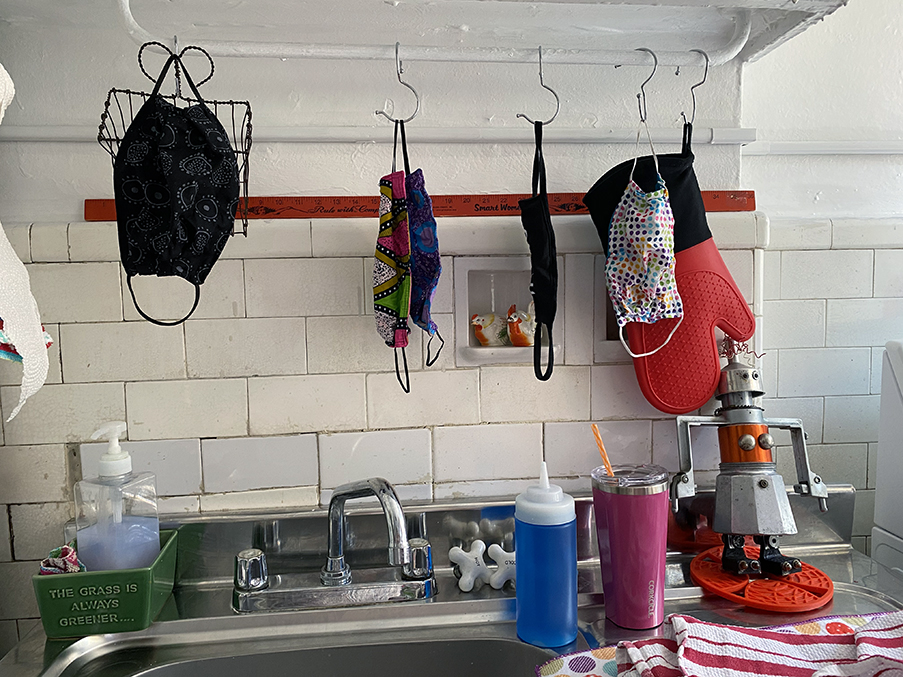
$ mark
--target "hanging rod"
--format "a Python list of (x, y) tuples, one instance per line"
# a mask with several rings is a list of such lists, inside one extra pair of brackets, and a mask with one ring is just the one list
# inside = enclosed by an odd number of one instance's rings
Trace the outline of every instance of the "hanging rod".
[[(395, 60), (394, 45), (352, 45), (203, 40), (204, 49), (215, 57), (250, 57), (352, 60)], [(536, 59), (535, 48), (524, 49), (481, 47), (445, 47), (404, 45), (404, 57), (406, 61), (524, 63), (533, 64)], [(545, 47), (543, 58), (548, 63), (598, 65), (648, 65), (650, 58), (647, 54), (633, 50), (604, 50), (558, 49)], [(716, 49), (706, 48), (712, 66), (721, 65), (736, 57), (748, 41), (752, 24), (749, 9), (723, 12), (734, 22), (733, 34), (725, 46)], [(131, 11), (130, 0), (115, 0), (123, 23), (132, 40), (138, 45), (153, 41), (169, 44), (170, 40), (155, 36), (137, 23)], [(705, 61), (701, 54), (687, 51), (669, 52), (655, 50), (660, 65), (681, 66), (705, 66)]]

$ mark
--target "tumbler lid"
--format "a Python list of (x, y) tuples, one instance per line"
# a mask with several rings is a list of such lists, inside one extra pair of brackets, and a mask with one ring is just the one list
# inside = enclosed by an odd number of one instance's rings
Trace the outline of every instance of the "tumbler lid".
[(663, 467), (652, 464), (635, 465), (631, 464), (613, 465), (613, 476), (609, 476), (604, 466), (597, 467), (591, 473), (593, 487), (603, 492), (620, 494), (641, 495), (659, 493), (668, 490), (668, 471)]

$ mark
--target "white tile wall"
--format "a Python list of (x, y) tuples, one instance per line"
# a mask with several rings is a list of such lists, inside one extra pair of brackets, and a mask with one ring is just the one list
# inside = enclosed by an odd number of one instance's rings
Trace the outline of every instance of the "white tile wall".
[(14, 620), (9, 620), (5, 621), (0, 621), (0, 657), (14, 647), (18, 640), (17, 622)]
[(68, 503), (41, 503), (37, 504), (11, 505), (10, 511), (13, 539), (13, 554), (16, 560), (39, 560), (47, 557), (50, 550), (64, 544), (63, 526), (71, 516)]
[[(809, 398), (764, 398), (763, 403), (766, 418), (784, 418), (801, 419), (804, 430), (808, 436), (808, 443), (813, 444), (823, 442), (824, 416), (824, 397), (811, 397)], [(787, 445), (791, 444), (790, 432), (777, 429), (769, 429), (777, 445)]]
[[(348, 218), (346, 219), (316, 219), (311, 222), (311, 240), (313, 257), (365, 257), (374, 255), (379, 222), (373, 218)], [(441, 249), (445, 252), (445, 243), (442, 236), (444, 232), (444, 227), (438, 230)]]
[(875, 490), (861, 490), (856, 492), (852, 535), (870, 536), (874, 523)]
[[(522, 255), (529, 254), (527, 243), (519, 217), (445, 217), (439, 222), (438, 234), (441, 250), (444, 254), (461, 256)], [(556, 235), (558, 231), (558, 220), (555, 224)], [(559, 247), (558, 253), (564, 253)]]
[(903, 338), (903, 298), (899, 299), (867, 299), (827, 300), (827, 346), (868, 346), (883, 345), (889, 340)]
[(215, 493), (284, 487), (315, 485), (318, 481), (317, 456), (317, 435), (304, 435), (202, 440), (201, 446), (203, 465), (204, 488), (207, 493)]
[(434, 474), (436, 482), (454, 482), (478, 480), (529, 478), (538, 476), (542, 453), (542, 425), (538, 423), (529, 424), (438, 427), (434, 430)]
[(302, 374), (307, 373), (306, 326), (304, 318), (240, 318), (236, 319), (191, 320), (185, 323), (185, 349), (187, 353), (188, 377), (213, 378)]
[(161, 516), (173, 514), (180, 514), (184, 513), (195, 514), (200, 512), (200, 497), (196, 495), (190, 496), (158, 497), (158, 512)]
[(322, 488), (334, 488), (344, 483), (368, 477), (383, 477), (394, 484), (423, 484), (432, 482), (432, 439), (430, 430), (422, 428), (408, 430), (321, 434), (319, 438), (319, 479)]
[[(550, 474), (556, 476), (588, 476), (593, 469), (603, 464), (591, 427), (591, 422), (574, 423), (545, 423), (544, 428), (544, 455)], [(652, 459), (652, 423), (648, 421), (598, 421), (597, 425), (612, 464), (635, 464), (650, 463)]]
[(39, 613), (31, 579), (39, 567), (39, 561), (15, 561), (17, 562), (0, 563), (0, 580), (4, 580), (4, 594), (0, 595), (0, 620), (14, 619), (32, 617), (38, 617)]
[(594, 277), (595, 256), (591, 254), (576, 254), (564, 256), (565, 305), (568, 310), (564, 319), (564, 329), (565, 361), (567, 365), (587, 365), (593, 363), (594, 331), (594, 298), (586, 292), (593, 289)]
[(860, 442), (872, 442), (878, 440), (878, 423), (880, 396), (859, 396), (825, 397), (824, 442), (829, 443)]
[(659, 418), (671, 416), (656, 409), (646, 401), (638, 385), (633, 364), (621, 365), (599, 366), (592, 368), (592, 419), (597, 420), (620, 418), (638, 419), (643, 418)]
[(69, 224), (68, 235), (69, 260), (76, 262), (101, 261), (111, 262), (120, 260), (120, 256), (117, 226), (116, 222), (80, 222)]
[(547, 381), (536, 380), (533, 367), (485, 367), (480, 370), (480, 388), (482, 420), (488, 422), (536, 421), (549, 420), (587, 420), (590, 414), (590, 367), (555, 365), (551, 378)]
[(779, 251), (769, 251), (764, 252), (764, 300), (781, 299), (781, 259), (782, 253)]
[(248, 398), (246, 381), (242, 379), (139, 382), (126, 384), (126, 397), (128, 404), (129, 437), (133, 440), (168, 439), (199, 437), (243, 436), (248, 434)]
[(30, 236), (31, 224), (3, 224), (2, 227), (15, 253), (23, 263), (28, 263), (32, 262), (31, 251)]
[[(679, 462), (677, 434), (677, 428), (674, 420), (653, 421), (653, 441), (652, 462), (673, 472), (679, 469)], [(717, 470), (720, 462), (720, 454), (716, 427), (691, 427), (691, 450), (694, 470), (702, 472), (713, 470)], [(701, 482), (700, 478), (696, 477), (697, 484)]]
[(182, 326), (164, 327), (145, 322), (135, 323), (118, 322), (114, 323), (99, 323), (65, 324), (60, 326), (60, 337), (63, 378), (68, 383), (97, 382), (135, 380), (157, 380), (185, 378), (185, 350)]
[(280, 219), (276, 220), (261, 219), (249, 222), (247, 238), (242, 234), (232, 235), (222, 253), (222, 259), (255, 259), (266, 258), (311, 257), (311, 222), (307, 220)]
[(37, 223), (32, 225), (31, 232), (31, 254), (33, 262), (69, 262), (68, 238), (67, 234), (68, 224), (64, 223), (60, 224)]
[[(200, 289), (200, 298), (196, 311), (191, 315), (193, 319), (245, 317), (245, 296), (243, 262), (239, 260), (218, 260)], [(132, 286), (139, 305), (145, 313), (156, 319), (170, 321), (184, 317), (191, 309), (195, 296), (195, 287), (180, 277), (137, 276), (132, 279)], [(121, 281), (124, 316), (126, 320), (138, 320), (145, 322), (138, 313), (128, 289), (126, 276), (123, 269)]]
[(9, 523), (8, 506), (0, 504), (0, 562), (7, 562), (12, 560), (12, 555)]
[(30, 278), (32, 292), (37, 302), (42, 322), (106, 322), (122, 320), (122, 303), (119, 286), (119, 263), (69, 263), (65, 264), (31, 264), (27, 266)]
[(313, 506), (317, 505), (319, 497), (316, 486), (299, 487), (214, 494), (204, 494), (200, 496), (201, 512), (212, 512), (264, 510), (289, 510), (295, 508)]
[(478, 371), (461, 369), (453, 371), (436, 371), (410, 372), (410, 394), (402, 391), (395, 374), (371, 374), (367, 376), (367, 395), (366, 399), (367, 415), (370, 428), (401, 428), (440, 425), (474, 424), (480, 422), (480, 387)]
[[(446, 344), (440, 348), (441, 343), (438, 337), (434, 337), (430, 346), (430, 339), (423, 335), (420, 341), (422, 348), (422, 368), (427, 370), (427, 350), (431, 359), (435, 359), (431, 370), (441, 371), (455, 369), (455, 322), (453, 313), (432, 313), (431, 317), (437, 325), (439, 334)], [(437, 351), (439, 351), (437, 360)]]
[(903, 247), (903, 219), (884, 218), (874, 219), (849, 219), (832, 219), (833, 235), (833, 241), (832, 245), (834, 249), (849, 248), (875, 249)]
[(836, 348), (816, 349), (782, 349), (779, 354), (779, 392), (782, 397), (796, 397), (853, 394), (865, 394), (869, 392), (871, 355), (869, 348)]
[(364, 284), (362, 259), (288, 259), (248, 260), (245, 264), (248, 317), (322, 316), (327, 315), (349, 315), (362, 314), (365, 304), (372, 305), (372, 293), (370, 284)]
[(877, 442), (870, 442), (868, 445), (868, 459), (867, 482), (866, 487), (872, 489), (876, 488), (877, 463), (878, 447), (879, 446)]
[(800, 348), (821, 347), (825, 345), (826, 300), (795, 300), (783, 301), (774, 300), (765, 304), (762, 330), (763, 338), (763, 345), (766, 350), (778, 348)]
[[(0, 504), (19, 503), (37, 503), (45, 501), (65, 501), (68, 496), (68, 490), (66, 472), (66, 448), (61, 444), (31, 446), (7, 446), (0, 449)], [(4, 522), (4, 515), (0, 511), (0, 522)]]
[[(307, 341), (308, 369), (309, 373), (344, 373), (390, 371), (394, 373), (395, 357), (393, 349), (388, 347), (377, 331), (373, 315), (357, 315), (344, 317), (311, 317), (307, 319)], [(421, 344), (424, 332), (412, 322), (409, 336), (409, 346), (405, 349), (409, 370), (419, 370), (421, 366)], [(401, 352), (399, 350), (399, 364), (403, 365)]]
[(760, 242), (758, 223), (761, 215), (754, 212), (716, 212), (707, 214), (706, 218), (716, 244), (719, 250), (740, 249), (751, 249), (757, 246), (764, 246), (765, 242)]
[[(415, 508), (410, 504), (414, 502), (429, 501), (433, 499), (433, 484), (398, 484), (392, 483), (397, 497), (408, 512)], [(359, 499), (355, 499), (351, 506), (378, 505), (378, 499), (374, 496), (367, 496)], [(327, 507), (335, 490), (330, 488), (320, 490), (320, 506)], [(354, 477), (356, 479), (364, 479), (364, 475)]]
[(253, 378), (248, 380), (249, 428), (250, 435), (275, 435), (302, 432), (361, 429), (366, 427), (365, 378), (363, 374), (343, 374), (338, 375)]
[[(507, 480), (474, 481), (443, 483), (437, 483), (434, 487), (434, 498), (439, 499), (456, 499), (474, 497), (508, 497), (516, 495), (522, 492), (529, 486), (537, 483), (537, 479)], [(538, 467), (536, 472), (538, 478)]]
[[(198, 439), (170, 439), (168, 440), (122, 441), (121, 446), (131, 454), (134, 472), (153, 472), (156, 476), (156, 488), (159, 496), (179, 496), (199, 493), (201, 489), (201, 462), (200, 443)], [(87, 478), (99, 476), (99, 458), (107, 451), (108, 443), (80, 444), (80, 452), (82, 476)]]
[[(850, 483), (858, 490), (867, 489), (868, 444), (845, 444), (811, 445), (807, 446), (811, 469), (820, 475), (826, 483)], [(777, 454), (777, 471), (783, 478), (786, 485), (796, 484), (797, 476), (793, 453), (791, 447), (782, 447)]]
[(826, 250), (831, 248), (832, 238), (832, 225), (829, 219), (794, 220), (776, 219), (770, 219), (770, 239), (768, 247), (771, 250)]
[[(123, 383), (100, 383), (96, 384), (69, 384), (47, 385), (29, 399), (13, 421), (4, 423), (5, 442), (9, 445), (50, 444), (66, 441), (85, 441), (104, 422), (125, 419), (125, 405)], [(11, 412), (19, 398), (19, 388), (14, 386), (0, 388), (0, 411)]]
[(873, 347), (871, 350), (871, 369), (870, 394), (880, 394), (881, 390), (881, 386), (883, 365), (883, 356), (886, 348), (882, 347)]
[(903, 297), (903, 250), (896, 250), (880, 250), (875, 252), (875, 268), (874, 297)]
[(872, 295), (873, 264), (873, 251), (838, 250), (836, 251), (786, 251), (782, 253), (781, 284), (781, 297), (785, 299), (811, 299), (868, 297)]

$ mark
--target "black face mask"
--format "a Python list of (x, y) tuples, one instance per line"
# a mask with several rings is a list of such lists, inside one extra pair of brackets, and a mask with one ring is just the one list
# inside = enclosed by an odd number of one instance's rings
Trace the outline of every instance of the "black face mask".
[[(233, 231), (239, 192), (239, 183), (236, 158), (225, 129), (204, 102), (178, 55), (171, 55), (167, 61), (150, 96), (135, 116), (123, 138), (114, 162), (114, 187), (121, 257), (127, 276), (127, 283), (137, 310), (145, 319), (159, 325), (172, 326), (185, 321), (196, 310), (202, 285)], [(194, 304), (186, 316), (174, 322), (163, 322), (150, 317), (138, 307), (131, 281), (134, 275), (180, 276), (196, 286)], [(173, 61), (181, 69), (198, 103), (186, 108), (178, 108), (159, 95), (161, 85)]]
[[(533, 297), (536, 323), (534, 342), (534, 372), (537, 379), (545, 381), (551, 377), (554, 363), (552, 332), (552, 327), (557, 310), (557, 289), (558, 283), (557, 256), (554, 231), (551, 222), (547, 195), (546, 176), (541, 144), (542, 140), (542, 122), (536, 121), (535, 126), (536, 147), (534, 159), (532, 189), (533, 197), (520, 201), (521, 217), (530, 250), (531, 262), (531, 292)], [(543, 324), (547, 328), (549, 357), (546, 371), (542, 372), (541, 347), (541, 335)]]

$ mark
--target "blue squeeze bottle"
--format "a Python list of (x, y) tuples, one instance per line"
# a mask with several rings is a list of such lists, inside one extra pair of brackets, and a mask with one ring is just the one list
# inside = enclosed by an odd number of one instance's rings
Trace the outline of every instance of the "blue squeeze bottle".
[(577, 567), (576, 522), (574, 499), (558, 486), (549, 483), (546, 463), (542, 461), (539, 484), (530, 486), (515, 499), (516, 591), (516, 625), (518, 637), (525, 642), (542, 647), (560, 647), (573, 642), (577, 635)]

